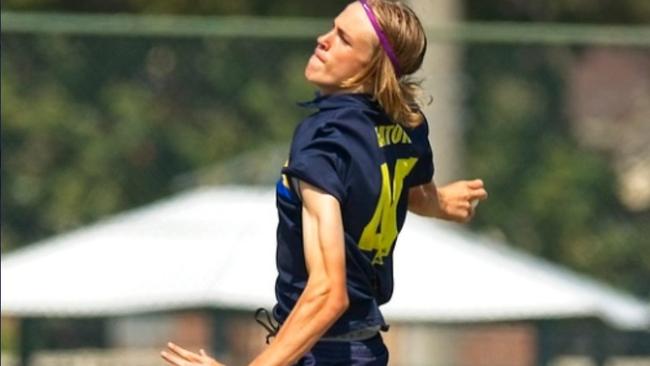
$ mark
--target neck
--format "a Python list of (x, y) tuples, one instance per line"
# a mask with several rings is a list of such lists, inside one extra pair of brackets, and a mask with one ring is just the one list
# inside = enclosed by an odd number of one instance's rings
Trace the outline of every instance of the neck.
[(363, 86), (359, 86), (351, 88), (333, 87), (318, 86), (318, 88), (320, 95), (342, 94), (351, 93), (370, 93), (368, 89)]

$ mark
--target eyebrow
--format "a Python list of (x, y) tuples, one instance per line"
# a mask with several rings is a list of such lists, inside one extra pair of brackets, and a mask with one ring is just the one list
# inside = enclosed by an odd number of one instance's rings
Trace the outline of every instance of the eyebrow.
[(336, 24), (336, 21), (334, 21), (334, 26), (336, 29), (338, 34), (344, 38), (347, 42), (352, 43), (353, 40), (351, 36), (346, 31)]

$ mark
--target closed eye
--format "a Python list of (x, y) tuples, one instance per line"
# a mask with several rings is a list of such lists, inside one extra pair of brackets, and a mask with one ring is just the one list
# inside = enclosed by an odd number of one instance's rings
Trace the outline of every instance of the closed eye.
[(349, 45), (351, 45), (350, 38), (348, 34), (343, 30), (339, 27), (338, 27), (335, 22), (334, 27), (336, 30), (338, 37), (342, 40), (344, 44)]
[(349, 37), (342, 31), (340, 30), (339, 29), (338, 34), (341, 39), (346, 45), (350, 45)]

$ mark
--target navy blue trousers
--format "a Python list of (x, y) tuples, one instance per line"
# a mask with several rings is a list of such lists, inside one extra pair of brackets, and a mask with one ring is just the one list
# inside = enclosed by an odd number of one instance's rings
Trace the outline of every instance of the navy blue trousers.
[(339, 342), (331, 341), (321, 341), (315, 344), (313, 348), (295, 365), (300, 366), (386, 366), (388, 363), (388, 351), (382, 340), (381, 335), (379, 335), (364, 341)]

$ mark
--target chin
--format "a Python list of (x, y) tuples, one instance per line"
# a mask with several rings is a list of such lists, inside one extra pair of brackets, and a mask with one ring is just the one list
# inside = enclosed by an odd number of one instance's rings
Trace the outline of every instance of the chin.
[(304, 76), (307, 81), (310, 82), (312, 81), (312, 74), (313, 74), (309, 67), (309, 65), (308, 64), (304, 71)]
[(320, 69), (319, 65), (315, 65), (311, 60), (307, 64), (304, 71), (304, 76), (305, 74), (306, 79), (310, 81), (317, 77), (318, 74)]
[(317, 74), (307, 68), (304, 74), (307, 81), (314, 86), (320, 88), (323, 83), (318, 78)]
[(322, 91), (328, 90), (332, 89), (332, 85), (336, 85), (332, 82), (321, 73), (318, 67), (310, 66), (309, 63), (305, 69), (304, 74), (306, 81), (315, 87)]

